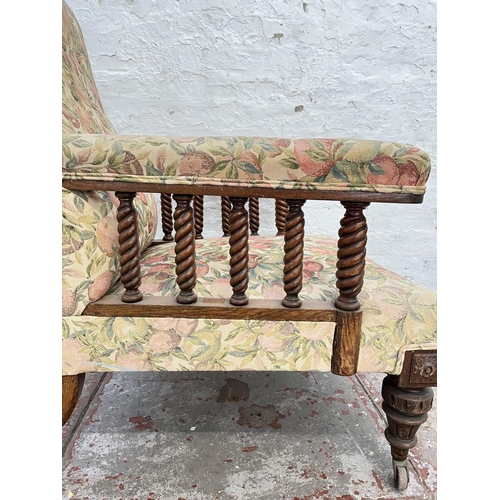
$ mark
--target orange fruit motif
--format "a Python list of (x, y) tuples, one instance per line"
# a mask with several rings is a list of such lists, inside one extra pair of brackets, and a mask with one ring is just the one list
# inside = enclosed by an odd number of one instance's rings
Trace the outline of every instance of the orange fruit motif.
[(333, 140), (325, 139), (315, 139), (314, 141), (319, 143), (323, 146), (324, 150), (315, 148), (312, 144), (310, 140), (299, 139), (294, 142), (294, 153), (300, 168), (305, 174), (314, 177), (318, 177), (327, 175), (335, 164), (334, 160), (326, 159), (323, 161), (310, 157), (315, 155), (319, 156), (329, 157)]

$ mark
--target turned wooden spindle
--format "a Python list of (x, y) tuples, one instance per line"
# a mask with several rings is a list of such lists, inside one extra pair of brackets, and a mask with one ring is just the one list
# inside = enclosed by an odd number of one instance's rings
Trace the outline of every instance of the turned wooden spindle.
[(287, 202), (283, 199), (275, 199), (275, 220), (277, 231), (277, 235), (285, 235), (285, 226), (286, 218), (288, 211), (288, 206)]
[(331, 369), (334, 374), (345, 376), (351, 376), (357, 372), (361, 335), (362, 310), (357, 297), (362, 288), (364, 275), (367, 235), (367, 226), (363, 211), (369, 204), (361, 202), (341, 202), (346, 209), (345, 216), (341, 220), (341, 226), (339, 230), (337, 271), (336, 275), (337, 281), (336, 285), (339, 290), (339, 295), (334, 303), (337, 310), (336, 321), (332, 353)]
[(172, 233), (173, 229), (172, 206), (171, 194), (167, 193), (161, 193), (160, 197), (161, 201), (161, 217), (162, 229), (164, 234), (163, 241), (170, 242), (174, 241)]
[(336, 285), (339, 291), (339, 295), (335, 301), (336, 308), (345, 311), (354, 311), (360, 309), (360, 304), (357, 297), (362, 288), (363, 282), (365, 263), (367, 236), (367, 225), (363, 210), (370, 204), (361, 202), (341, 202), (346, 209), (345, 215), (341, 222), (341, 228), (339, 229), (337, 273), (336, 274), (337, 280)]
[(249, 197), (249, 207), (250, 225), (250, 229), (251, 235), (258, 235), (260, 225), (259, 208), (259, 198), (253, 197)]
[(286, 296), (282, 301), (282, 305), (289, 308), (299, 308), (303, 304), (298, 295), (302, 288), (302, 280), (304, 237), (304, 214), (301, 208), (306, 200), (285, 200), (289, 209), (286, 218), (285, 226), (284, 263), (284, 275), (283, 280)]
[(141, 301), (144, 295), (138, 290), (141, 283), (140, 268), (140, 258), (139, 237), (137, 219), (137, 213), (133, 203), (136, 193), (130, 192), (115, 192), (116, 196), (120, 202), (117, 212), (118, 230), (119, 236), (118, 236), (120, 259), (120, 265), (121, 281), (125, 289), (125, 291), (122, 297), (122, 301), (128, 303), (133, 303)]
[(248, 304), (248, 298), (245, 293), (248, 285), (248, 253), (249, 249), (248, 242), (248, 234), (249, 228), (248, 217), (248, 213), (245, 208), (245, 204), (249, 198), (243, 197), (230, 197), (232, 208), (229, 219), (230, 225), (230, 236), (229, 240), (230, 248), (230, 283), (233, 290), (233, 294), (230, 299), (230, 304), (239, 306)]
[(230, 227), (229, 218), (231, 210), (231, 203), (229, 197), (225, 196), (221, 196), (221, 216), (222, 224), (223, 236), (228, 237), (230, 234)]
[(175, 240), (175, 253), (176, 271), (177, 277), (176, 282), (180, 289), (180, 293), (176, 297), (177, 302), (181, 304), (190, 304), (196, 302), (197, 296), (194, 290), (196, 283), (196, 246), (195, 241), (193, 209), (191, 206), (193, 195), (186, 195), (174, 194), (174, 199), (176, 203), (176, 208), (174, 214)]
[(203, 239), (202, 235), (204, 224), (204, 197), (201, 195), (194, 195), (194, 212), (195, 234), (195, 239)]

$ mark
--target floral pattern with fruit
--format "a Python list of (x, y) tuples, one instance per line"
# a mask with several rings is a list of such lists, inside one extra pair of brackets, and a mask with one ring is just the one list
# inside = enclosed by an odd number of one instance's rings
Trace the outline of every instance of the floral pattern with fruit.
[[(100, 318), (72, 316), (63, 318), (63, 362), (65, 373), (77, 373), (91, 367), (91, 371), (156, 370), (309, 370), (329, 371), (334, 329), (334, 323), (320, 323), (285, 321), (148, 318)], [(363, 304), (362, 340), (358, 371), (397, 373), (400, 369), (404, 351), (410, 348), (434, 348), (436, 341), (436, 294), (416, 285), (368, 260), (360, 299)], [(283, 265), (283, 239), (279, 237), (258, 237), (250, 237), (248, 297), (281, 300), (284, 296), (282, 281)], [(329, 300), (336, 296), (335, 282), (336, 260), (336, 241), (329, 237), (305, 237), (302, 300)], [(229, 248), (227, 238), (198, 239), (196, 252), (198, 265), (196, 293), (201, 297), (228, 297), (232, 294), (229, 282)], [(179, 292), (175, 280), (175, 257), (172, 243), (148, 248), (141, 260), (142, 280), (141, 289), (145, 296), (174, 296)], [(125, 291), (119, 282), (107, 293), (120, 295)]]

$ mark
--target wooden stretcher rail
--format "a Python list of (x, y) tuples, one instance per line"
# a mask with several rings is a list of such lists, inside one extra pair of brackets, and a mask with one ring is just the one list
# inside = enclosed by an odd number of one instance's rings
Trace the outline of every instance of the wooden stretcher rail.
[(129, 304), (123, 303), (119, 295), (108, 295), (95, 302), (88, 304), (82, 315), (105, 317), (137, 317), (209, 319), (251, 320), (335, 322), (337, 311), (331, 302), (323, 301), (303, 301), (301, 309), (293, 309), (282, 306), (281, 300), (249, 299), (247, 304), (242, 306), (232, 306), (229, 299), (219, 298), (205, 298), (199, 297), (195, 303), (187, 304), (178, 304), (175, 297), (165, 297), (149, 296), (143, 297), (141, 302)]

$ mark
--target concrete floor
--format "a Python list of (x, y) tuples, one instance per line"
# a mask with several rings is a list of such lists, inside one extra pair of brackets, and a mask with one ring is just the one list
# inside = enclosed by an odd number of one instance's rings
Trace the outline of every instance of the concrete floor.
[(197, 372), (141, 373), (88, 374), (81, 398), (70, 420), (63, 428), (63, 465), (62, 498), (77, 500), (222, 500), (237, 499), (288, 500), (435, 499), (437, 494), (436, 465), (436, 399), (428, 420), (420, 429), (418, 446), (411, 451), (410, 486), (404, 493), (393, 488), (390, 448), (383, 434), (386, 425), (381, 406), (380, 388), (383, 375), (365, 374), (344, 378), (325, 373)]

